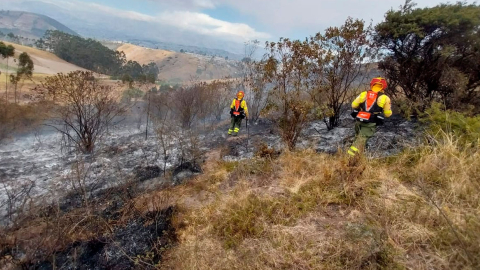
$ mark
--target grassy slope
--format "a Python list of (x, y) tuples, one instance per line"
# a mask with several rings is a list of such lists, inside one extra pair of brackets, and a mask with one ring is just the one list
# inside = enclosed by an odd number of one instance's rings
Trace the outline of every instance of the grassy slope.
[[(235, 70), (234, 68), (228, 65), (221, 65), (210, 62), (208, 56), (201, 59), (190, 54), (182, 53), (178, 53), (170, 51), (146, 48), (130, 44), (123, 44), (116, 49), (118, 51), (122, 51), (126, 54), (127, 60), (133, 60), (138, 62), (141, 64), (147, 64), (154, 61), (158, 66), (160, 70), (159, 78), (164, 81), (181, 82), (187, 82), (191, 80), (193, 76), (199, 75), (201, 80), (220, 79), (231, 75)], [(201, 69), (202, 73), (197, 75), (197, 69)]]
[[(86, 70), (82, 68), (61, 59), (52, 53), (30, 47), (4, 41), (1, 41), (8, 45), (11, 45), (15, 47), (15, 54), (14, 58), (18, 60), (19, 55), (23, 52), (28, 52), (34, 63), (34, 72), (32, 80), (25, 80), (20, 82), (17, 89), (18, 95), (19, 100), (25, 99), (24, 94), (30, 94), (30, 90), (41, 83), (45, 77), (60, 73), (67, 73), (78, 70)], [(0, 58), (0, 93), (4, 94), (6, 86), (4, 82), (8, 79), (8, 96), (10, 101), (14, 101), (14, 88), (11, 84), (6, 72), (7, 60)], [(16, 63), (10, 58), (8, 62), (9, 64), (8, 74), (11, 74), (15, 72), (17, 68)]]
[[(85, 70), (75, 65), (61, 59), (55, 55), (49, 52), (44, 51), (30, 47), (4, 41), (1, 41), (8, 45), (11, 45), (15, 47), (15, 57), (17, 60), (19, 55), (23, 52), (27, 52), (33, 60), (35, 67), (34, 72), (37, 74), (55, 74), (61, 72), (67, 73), (71, 71), (78, 70)], [(6, 66), (6, 60), (2, 59), (0, 63), (2, 63), (2, 71), (4, 66)], [(11, 58), (9, 61), (9, 65), (14, 67), (14, 63)]]
[(349, 166), (347, 158), (342, 155), (332, 156), (308, 151), (282, 154), (278, 159), (256, 158), (238, 163), (210, 161), (205, 174), (187, 185), (145, 196), (137, 203), (145, 205), (168, 201), (177, 205), (180, 210), (175, 221), (180, 241), (178, 245), (168, 252), (162, 265), (164, 269), (479, 269), (480, 265), (480, 213), (479, 148), (462, 150), (452, 137), (446, 136), (442, 142), (409, 151), (397, 157), (379, 160), (362, 160), (354, 166)]

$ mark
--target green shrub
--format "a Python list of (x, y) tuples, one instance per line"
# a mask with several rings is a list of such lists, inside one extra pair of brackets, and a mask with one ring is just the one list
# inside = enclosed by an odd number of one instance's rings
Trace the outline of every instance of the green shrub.
[(436, 139), (442, 138), (444, 134), (453, 134), (462, 144), (471, 143), (477, 146), (480, 138), (480, 116), (470, 116), (465, 113), (449, 110), (445, 110), (441, 104), (437, 103), (433, 103), (430, 108), (428, 108), (422, 116), (421, 121), (429, 125), (427, 131)]

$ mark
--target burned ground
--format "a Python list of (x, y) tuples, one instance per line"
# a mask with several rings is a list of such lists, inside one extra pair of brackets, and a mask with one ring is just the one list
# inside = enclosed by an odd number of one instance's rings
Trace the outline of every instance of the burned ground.
[[(2, 257), (30, 269), (69, 269), (114, 269), (149, 268), (161, 258), (151, 256), (151, 249), (164, 250), (174, 243), (176, 237), (170, 222), (174, 209), (166, 208), (138, 212), (131, 201), (145, 193), (159, 190), (183, 183), (202, 172), (204, 158), (193, 160), (180, 156), (181, 151), (176, 148), (168, 158), (167, 171), (162, 171), (164, 160), (153, 132), (146, 140), (143, 129), (130, 129), (126, 127), (117, 127), (102, 141), (94, 155), (87, 156), (61, 150), (58, 136), (51, 132), (36, 137), (32, 136), (1, 147), (0, 170), (3, 185), (2, 198), (4, 225), (10, 225), (10, 233), (31, 227), (33, 222), (47, 222), (60, 217), (65, 220), (59, 232), (49, 228), (48, 233), (69, 232), (71, 227), (78, 226), (86, 229), (81, 237), (68, 235), (68, 239), (57, 240), (60, 244), (32, 252), (31, 248), (22, 250), (22, 237), (2, 243)], [(248, 123), (248, 131), (244, 121), (238, 138), (227, 136), (228, 123), (208, 127), (196, 135), (202, 143), (199, 147), (202, 156), (218, 151), (223, 161), (239, 161), (260, 155), (278, 156), (284, 147), (273, 123), (266, 119), (261, 119), (256, 123)], [(298, 149), (313, 149), (318, 152), (334, 153), (347, 147), (354, 139), (353, 120), (345, 116), (338, 128), (328, 131), (322, 121), (311, 122), (303, 133), (302, 139), (298, 143)], [(385, 126), (379, 127), (375, 137), (369, 141), (369, 154), (373, 156), (395, 155), (404, 148), (416, 143), (416, 124), (395, 115)], [(14, 220), (31, 211), (40, 208), (37, 215), (29, 218), (26, 228), (11, 226)], [(79, 163), (84, 170), (79, 172)], [(79, 175), (83, 182), (78, 182)], [(42, 204), (49, 205), (46, 209)]]

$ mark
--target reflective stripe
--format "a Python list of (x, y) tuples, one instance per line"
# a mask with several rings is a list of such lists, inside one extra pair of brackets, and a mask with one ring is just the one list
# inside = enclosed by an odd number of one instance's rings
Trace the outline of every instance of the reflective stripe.
[(239, 128), (235, 128), (234, 131), (237, 132), (239, 131)]
[(351, 146), (350, 149), (354, 151), (359, 152), (359, 149), (355, 148), (357, 147)]
[(349, 155), (354, 156), (357, 154), (349, 150), (348, 153)]

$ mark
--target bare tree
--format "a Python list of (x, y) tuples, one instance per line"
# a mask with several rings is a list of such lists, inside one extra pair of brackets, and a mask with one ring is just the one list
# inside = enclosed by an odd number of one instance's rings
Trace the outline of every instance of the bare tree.
[(250, 71), (247, 81), (245, 82), (250, 90), (250, 94), (247, 96), (249, 111), (250, 119), (255, 122), (260, 118), (260, 116), (266, 107), (268, 103), (268, 93), (269, 95), (268, 86), (268, 81), (262, 72), (264, 69), (265, 61), (261, 61), (259, 62), (255, 62), (254, 65)]
[(204, 87), (200, 83), (195, 83), (193, 86), (180, 87), (173, 91), (171, 98), (172, 106), (174, 113), (181, 125), (185, 129), (190, 129), (194, 123), (198, 118), (202, 112), (204, 104)]
[(205, 103), (207, 108), (209, 109), (209, 113), (214, 116), (217, 121), (220, 121), (223, 114), (226, 111), (225, 108), (228, 107), (229, 103), (234, 96), (234, 93), (232, 93), (232, 85), (235, 83), (231, 80), (227, 80), (225, 81), (216, 80), (206, 85), (206, 90), (207, 98)]
[(249, 116), (252, 121), (257, 121), (260, 116), (260, 114), (267, 104), (267, 96), (266, 81), (263, 75), (264, 75), (262, 71), (264, 63), (255, 61), (255, 55), (258, 49), (260, 43), (257, 39), (244, 43), (244, 57), (241, 62), (242, 76), (242, 80), (241, 84), (244, 92), (245, 92), (245, 99), (249, 108)]
[(157, 137), (163, 156), (163, 171), (165, 177), (166, 169), (166, 165), (171, 156), (171, 152), (173, 149), (177, 126), (175, 123), (172, 110), (169, 105), (169, 93), (160, 93), (158, 96), (152, 97), (152, 113), (154, 116), (155, 129)]
[(114, 96), (112, 88), (108, 86), (100, 85), (94, 77), (92, 72), (75, 71), (66, 75), (61, 73), (51, 77), (46, 78), (40, 89), (43, 99), (51, 101), (55, 104), (53, 108), (55, 119), (51, 126), (61, 133), (67, 141), (72, 142), (77, 149), (84, 153), (89, 153), (93, 152), (96, 142), (104, 135), (107, 128), (112, 122), (114, 118), (124, 112), (125, 107), (117, 103), (117, 98)]

